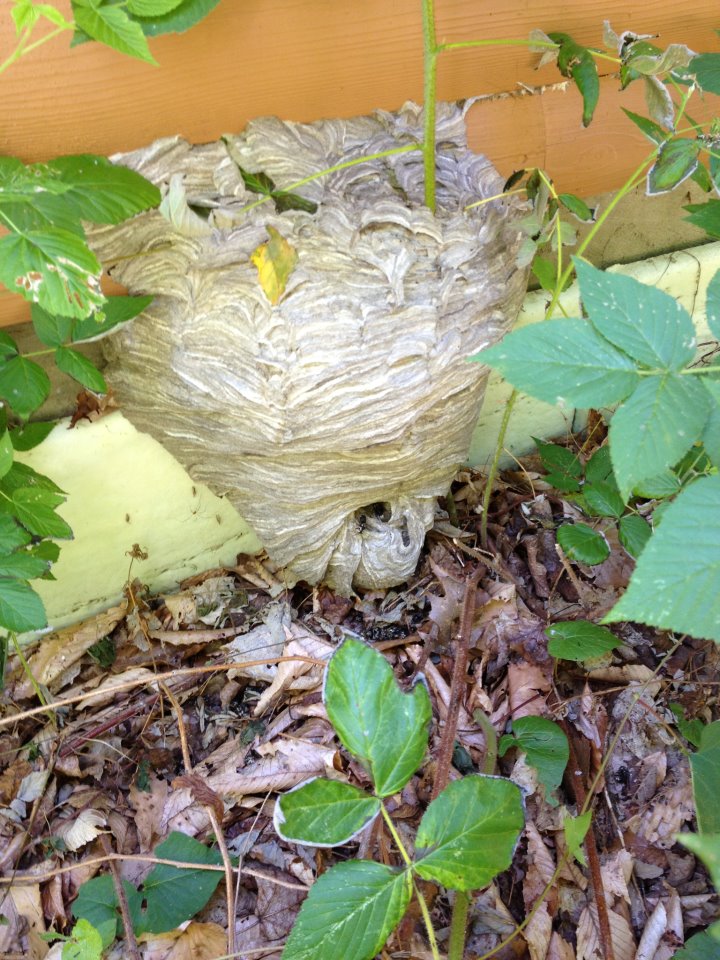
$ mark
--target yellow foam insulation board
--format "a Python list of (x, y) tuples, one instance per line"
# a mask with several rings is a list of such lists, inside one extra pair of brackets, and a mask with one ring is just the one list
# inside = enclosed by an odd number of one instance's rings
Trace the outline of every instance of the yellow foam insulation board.
[[(82, 422), (70, 431), (67, 421), (61, 421), (42, 444), (21, 458), (36, 470), (51, 477), (69, 496), (60, 511), (74, 531), (75, 539), (63, 545), (60, 559), (53, 569), (57, 581), (35, 581), (44, 601), (51, 626), (57, 628), (82, 619), (118, 601), (130, 576), (138, 578), (153, 590), (172, 589), (182, 579), (217, 566), (232, 565), (238, 553), (256, 553), (261, 547), (256, 535), (228, 502), (192, 480), (181, 466), (154, 440), (136, 430), (118, 411), (93, 423)], [(712, 244), (613, 268), (671, 293), (692, 313), (703, 337), (705, 288), (720, 265), (720, 242)], [(531, 450), (533, 436), (548, 438), (562, 436), (577, 426), (582, 413), (571, 409), (560, 410), (521, 395), (514, 410), (506, 440), (506, 462)], [(483, 467), (490, 462), (510, 389), (492, 377), (473, 441), (468, 462)], [(542, 290), (528, 294), (517, 325), (543, 320), (547, 296)], [(563, 306), (568, 315), (578, 315), (577, 290), (573, 287), (564, 294)], [(130, 561), (135, 543), (148, 559)]]

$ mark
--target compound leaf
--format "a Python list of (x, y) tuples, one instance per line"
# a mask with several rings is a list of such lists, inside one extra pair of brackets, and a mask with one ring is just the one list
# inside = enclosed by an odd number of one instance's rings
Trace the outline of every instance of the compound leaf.
[(510, 865), (517, 840), (524, 824), (522, 798), (519, 788), (509, 780), (479, 775), (471, 775), (450, 783), (428, 807), (420, 822), (416, 842), (417, 858), (414, 869), (424, 879), (436, 881), (449, 888), (464, 891), (485, 887), (498, 874)]

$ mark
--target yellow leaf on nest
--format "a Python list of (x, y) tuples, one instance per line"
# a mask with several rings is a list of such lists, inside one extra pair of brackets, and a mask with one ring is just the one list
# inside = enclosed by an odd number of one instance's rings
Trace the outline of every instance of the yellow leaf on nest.
[(268, 225), (266, 229), (270, 237), (268, 241), (260, 245), (251, 255), (251, 260), (257, 269), (260, 285), (271, 304), (276, 305), (284, 292), (289, 278), (297, 263), (298, 257), (296, 250), (276, 229)]

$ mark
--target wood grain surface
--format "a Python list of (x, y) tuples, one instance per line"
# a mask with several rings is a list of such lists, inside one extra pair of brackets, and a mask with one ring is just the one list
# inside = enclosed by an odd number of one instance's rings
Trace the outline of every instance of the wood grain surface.
[[(70, 50), (68, 35), (58, 37), (13, 65), (0, 79), (0, 152), (32, 161), (70, 152), (112, 153), (139, 147), (161, 136), (179, 134), (194, 142), (212, 141), (225, 132), (238, 132), (250, 118), (268, 114), (299, 120), (366, 113), (377, 107), (392, 109), (423, 94), (419, 0), (223, 0), (207, 19), (185, 34), (162, 37), (150, 42), (160, 67), (140, 63), (92, 42)], [(617, 78), (605, 76), (597, 118), (586, 131), (580, 125), (580, 102), (575, 90), (537, 89), (558, 83), (555, 67), (533, 68), (537, 58), (525, 48), (497, 47), (445, 53), (439, 69), (440, 98), (483, 97), (469, 112), (469, 136), (472, 147), (489, 155), (504, 175), (522, 166), (543, 165), (563, 190), (587, 195), (616, 188), (646, 151), (645, 143), (617, 107), (642, 108), (640, 92), (619, 93)], [(540, 0), (531, 4), (524, 0), (436, 0), (439, 40), (449, 42), (480, 38), (527, 37), (532, 27), (568, 32), (581, 42), (600, 45), (604, 17), (617, 29), (659, 34), (660, 45), (681, 40), (697, 50), (716, 50), (719, 21), (716, 0), (658, 3), (651, 0), (583, 0)], [(0, 298), (0, 326), (19, 321), (27, 314), (25, 304), (4, 294)], [(14, 33), (7, 3), (0, 4), (0, 57), (13, 48)]]

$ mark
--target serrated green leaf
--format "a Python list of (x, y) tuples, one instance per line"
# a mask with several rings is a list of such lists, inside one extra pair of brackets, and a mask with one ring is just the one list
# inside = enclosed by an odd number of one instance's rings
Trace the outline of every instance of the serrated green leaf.
[(634, 496), (646, 499), (661, 499), (675, 495), (680, 490), (680, 482), (677, 476), (673, 471), (668, 469), (657, 475), (644, 479), (634, 486), (632, 491)]
[(592, 814), (592, 810), (589, 810), (575, 817), (570, 816), (566, 816), (563, 822), (563, 828), (565, 836), (565, 840), (570, 854), (583, 866), (587, 866), (587, 862), (583, 849), (583, 843), (591, 824)]
[(37, 304), (33, 304), (31, 308), (31, 318), (36, 335), (41, 342), (49, 346), (55, 347), (65, 342), (69, 339), (73, 324), (73, 318), (66, 316), (62, 316), (49, 313)]
[(675, 952), (670, 960), (718, 960), (718, 940), (708, 932), (704, 931), (696, 934), (686, 941), (685, 945)]
[(593, 515), (619, 518), (625, 510), (625, 502), (614, 484), (606, 481), (598, 481), (591, 484), (586, 483), (583, 489), (583, 497), (589, 512)]
[(519, 788), (509, 780), (479, 775), (472, 775), (450, 783), (435, 800), (431, 802), (421, 820), (417, 834), (415, 872), (426, 880), (436, 881), (451, 889), (466, 891), (484, 887), (498, 874), (510, 865), (517, 840), (524, 825), (522, 798)]
[[(206, 905), (223, 876), (221, 872), (176, 867), (159, 863), (149, 873), (141, 888), (142, 899), (146, 905), (140, 913), (133, 915), (133, 923), (136, 934), (161, 933), (172, 930), (191, 918)], [(155, 849), (156, 857), (190, 863), (219, 865), (223, 862), (219, 851), (208, 847), (186, 834), (174, 831)]]
[(47, 618), (42, 601), (30, 584), (23, 580), (11, 579), (0, 577), (0, 627), (13, 632), (19, 633), (43, 629), (47, 624)]
[(142, 313), (153, 301), (153, 296), (110, 296), (104, 304), (101, 313), (82, 320), (75, 320), (72, 330), (72, 342), (88, 342), (101, 338), (119, 325), (127, 322)]
[(585, 469), (585, 478), (587, 483), (594, 483), (602, 481), (607, 481), (614, 484), (614, 476), (612, 473), (612, 466), (609, 447), (607, 445), (599, 448), (594, 452), (586, 464)]
[(364, 763), (369, 772), (379, 798), (389, 796), (401, 790), (421, 764), (427, 749), (431, 711), (429, 696), (425, 687), (420, 682), (408, 693), (403, 692), (396, 683), (391, 667), (381, 654), (362, 643), (348, 637), (331, 658), (327, 671), (324, 692), (327, 713), (344, 746)]
[(692, 59), (689, 65), (689, 72), (694, 75), (699, 86), (704, 91), (716, 94), (720, 94), (720, 54), (712, 53), (702, 53)]
[(578, 493), (582, 490), (580, 482), (559, 473), (548, 473), (543, 478), (545, 482), (549, 484), (558, 491), (564, 493)]
[(142, 29), (139, 24), (133, 21), (121, 7), (115, 6), (100, 5), (100, 0), (71, 0), (76, 26), (91, 38), (120, 52), (148, 63), (158, 65), (150, 51)]
[(354, 860), (336, 865), (317, 879), (304, 902), (282, 953), (283, 960), (322, 960), (329, 957), (341, 957), (345, 960), (369, 960), (376, 955), (405, 913), (412, 895), (412, 876), (409, 870), (400, 871), (375, 862)]
[(553, 796), (553, 792), (560, 784), (569, 759), (569, 747), (567, 738), (561, 728), (555, 723), (545, 718), (533, 716), (526, 716), (512, 722), (512, 736), (502, 736), (499, 747), (499, 756), (503, 756), (509, 747), (514, 746), (526, 754), (528, 763), (536, 770), (539, 782), (543, 785), (547, 802), (552, 806), (558, 806), (557, 801)]
[(618, 525), (618, 532), (620, 543), (629, 554), (635, 559), (639, 557), (651, 535), (651, 527), (643, 517), (633, 514), (621, 518)]
[(76, 351), (66, 347), (58, 346), (55, 351), (54, 358), (58, 369), (74, 379), (90, 390), (99, 393), (107, 393), (107, 385), (103, 376), (89, 359)]
[(129, 13), (135, 16), (154, 17), (160, 17), (170, 12), (179, 6), (182, 0), (127, 0), (127, 9)]
[(634, 621), (720, 642), (720, 475), (699, 478), (681, 492), (676, 499), (667, 506), (661, 523), (641, 553), (625, 594), (602, 622)]
[(0, 435), (0, 478), (6, 475), (12, 466), (14, 458), (14, 449), (10, 434), (6, 429)]
[(672, 190), (690, 176), (697, 167), (700, 149), (700, 143), (696, 140), (677, 137), (667, 141), (659, 148), (657, 159), (648, 172), (647, 179), (647, 193), (651, 196), (661, 194)]
[(351, 784), (322, 778), (317, 778), (282, 795), (275, 806), (274, 823), (276, 831), (283, 839), (320, 846), (333, 846), (346, 843), (371, 822), (380, 811), (380, 801)]
[(83, 239), (69, 231), (52, 227), (44, 230), (27, 231), (21, 234), (11, 234), (0, 239), (0, 282), (13, 292), (21, 295), (32, 303), (37, 303), (51, 313), (79, 317), (83, 317), (103, 303), (104, 299), (99, 286), (100, 264)]
[(708, 285), (706, 291), (705, 313), (708, 325), (713, 337), (720, 340), (720, 269), (713, 276)]
[[(48, 477), (39, 473), (24, 463), (15, 462), (6, 476), (0, 480), (0, 489), (7, 494), (11, 494), (23, 487), (36, 487), (57, 494), (65, 495), (64, 491)], [(0, 499), (0, 508), (2, 505), (2, 499)]]
[(6, 578), (26, 580), (42, 577), (49, 568), (49, 563), (45, 560), (31, 552), (22, 550), (11, 554), (0, 554), (0, 578)]
[(568, 559), (592, 565), (602, 563), (610, 555), (610, 549), (604, 537), (590, 527), (584, 524), (562, 524), (557, 531), (557, 540)]
[(609, 432), (612, 462), (620, 493), (626, 501), (635, 487), (676, 463), (701, 436), (712, 406), (708, 393), (696, 378), (677, 374), (646, 377), (630, 397), (616, 411), (611, 421)]
[(47, 163), (47, 167), (66, 188), (64, 199), (71, 203), (75, 213), (79, 218), (97, 223), (117, 224), (141, 212), (159, 206), (161, 195), (158, 188), (135, 171), (100, 156), (89, 154), (81, 154), (55, 158)]
[(20, 488), (13, 493), (12, 500), (9, 508), (21, 523), (35, 536), (59, 539), (72, 539), (72, 531), (68, 524), (55, 511), (56, 507), (65, 500), (63, 496), (41, 488)]
[(713, 834), (720, 835), (720, 806), (717, 801), (720, 794), (720, 721), (716, 721), (702, 728), (699, 749), (689, 756), (691, 769), (698, 830), (700, 834)]
[(578, 480), (582, 475), (583, 468), (579, 458), (569, 449), (558, 444), (547, 443), (533, 436), (532, 438), (544, 468), (549, 472), (558, 473)]
[(555, 658), (578, 662), (590, 660), (610, 652), (620, 646), (621, 641), (608, 629), (585, 620), (557, 622), (547, 627), (544, 632), (548, 640), (548, 652)]
[(173, 32), (178, 33), (184, 32), (206, 17), (218, 4), (221, 0), (184, 0), (171, 11), (163, 15), (154, 17), (141, 17), (136, 14), (135, 18), (140, 24), (146, 36), (157, 36)]
[(270, 196), (276, 188), (274, 182), (270, 176), (261, 171), (255, 172), (248, 171), (238, 165), (238, 169), (240, 173), (246, 188), (253, 193)]
[(691, 317), (676, 299), (655, 287), (643, 284), (631, 277), (602, 271), (578, 260), (575, 264), (582, 300), (593, 324), (603, 337), (634, 359), (651, 368), (679, 370), (694, 359), (696, 345), (695, 330)]
[(15, 356), (0, 368), (0, 395), (18, 415), (24, 418), (28, 416), (44, 403), (50, 393), (50, 381), (44, 370), (37, 364), (21, 356)]
[(469, 359), (484, 363), (499, 371), (510, 384), (536, 398), (555, 404), (567, 404), (583, 408), (604, 407), (621, 401), (633, 391), (639, 382), (634, 362), (597, 333), (589, 322), (577, 318), (549, 320), (511, 332), (499, 344), (485, 349)]
[(562, 193), (558, 195), (559, 202), (581, 222), (592, 222), (595, 218), (595, 211), (589, 207), (585, 201), (573, 194)]
[(3, 553), (9, 553), (21, 546), (28, 544), (31, 539), (30, 534), (22, 527), (17, 523), (13, 517), (6, 514), (0, 515), (0, 551)]
[(711, 834), (680, 833), (675, 839), (697, 856), (708, 869), (714, 887), (720, 890), (720, 835)]
[(14, 429), (9, 432), (14, 449), (18, 451), (26, 451), (32, 449), (41, 443), (57, 425), (53, 422), (33, 422)]
[(712, 199), (700, 204), (688, 204), (683, 208), (691, 214), (684, 219), (703, 230), (711, 236), (720, 238), (720, 200)]
[(622, 109), (627, 117), (634, 123), (649, 140), (659, 145), (668, 139), (669, 133), (661, 126), (650, 119), (623, 108)]

